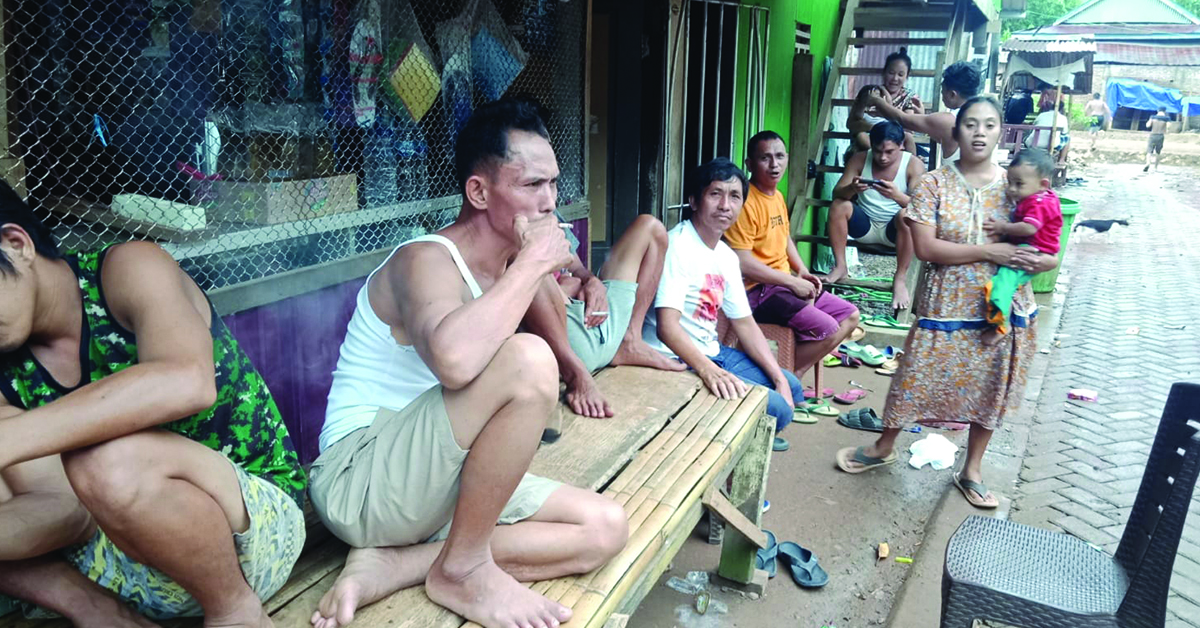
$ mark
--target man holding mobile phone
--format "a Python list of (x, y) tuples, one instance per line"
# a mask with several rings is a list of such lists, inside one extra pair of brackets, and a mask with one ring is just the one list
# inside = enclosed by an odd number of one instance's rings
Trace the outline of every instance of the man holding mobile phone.
[(828, 224), (828, 232), (836, 265), (825, 278), (825, 283), (834, 283), (848, 276), (846, 257), (847, 239), (852, 237), (860, 243), (884, 246), (897, 250), (897, 268), (893, 281), (892, 309), (906, 309), (911, 301), (905, 278), (913, 256), (912, 237), (900, 216), (901, 210), (911, 202), (908, 191), (914, 187), (927, 170), (922, 162), (903, 150), (904, 128), (895, 122), (885, 121), (874, 126), (870, 133), (871, 149), (865, 153), (858, 153), (849, 158), (841, 178), (834, 189)]

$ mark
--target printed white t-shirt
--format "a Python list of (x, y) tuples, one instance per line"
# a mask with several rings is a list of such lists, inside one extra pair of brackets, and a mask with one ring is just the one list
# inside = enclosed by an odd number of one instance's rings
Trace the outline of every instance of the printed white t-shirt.
[(715, 357), (720, 351), (716, 330), (718, 309), (722, 309), (728, 319), (746, 318), (752, 315), (744, 287), (737, 254), (723, 241), (719, 241), (715, 248), (708, 248), (688, 219), (676, 225), (668, 234), (669, 244), (653, 308), (647, 314), (643, 328), (643, 338), (652, 347), (671, 358), (678, 357), (658, 338), (656, 308), (671, 308), (681, 312), (681, 326), (706, 356)]

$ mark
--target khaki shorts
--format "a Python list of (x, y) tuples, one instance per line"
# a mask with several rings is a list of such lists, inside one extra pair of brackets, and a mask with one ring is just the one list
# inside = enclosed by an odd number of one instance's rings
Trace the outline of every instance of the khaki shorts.
[(617, 280), (605, 280), (609, 315), (596, 327), (589, 328), (585, 326), (586, 315), (584, 302), (573, 298), (566, 308), (568, 339), (572, 349), (590, 371), (595, 371), (608, 365), (612, 360), (621, 343), (628, 328), (636, 296), (637, 283)]
[[(310, 494), (316, 512), (335, 535), (353, 547), (404, 546), (445, 539), (459, 495), (462, 470), (468, 453), (457, 445), (445, 407), (442, 386), (434, 386), (401, 410), (378, 409), (370, 426), (355, 430), (325, 450), (310, 468)], [(526, 474), (502, 511), (499, 524), (516, 523), (535, 514), (561, 483)]]
[(1151, 153), (1161, 154), (1164, 147), (1165, 136), (1161, 134), (1151, 134), (1149, 137), (1147, 151)]
[[(248, 530), (233, 535), (234, 546), (245, 579), (262, 600), (266, 600), (286, 583), (304, 545), (306, 531), (303, 512), (296, 502), (281, 489), (264, 479), (249, 474), (233, 462), (250, 522)], [(66, 560), (91, 580), (114, 593), (140, 613), (154, 620), (200, 616), (204, 613), (198, 602), (183, 587), (159, 570), (132, 560), (101, 530), (88, 541), (65, 551)], [(53, 613), (22, 603), (21, 607), (28, 618), (55, 617)], [(0, 596), (0, 609), (5, 606), (5, 599)]]

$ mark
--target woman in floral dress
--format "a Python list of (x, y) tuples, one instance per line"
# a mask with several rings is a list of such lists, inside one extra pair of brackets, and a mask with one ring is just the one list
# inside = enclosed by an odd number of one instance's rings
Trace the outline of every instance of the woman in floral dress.
[(1017, 411), (1024, 391), (1028, 366), (1035, 353), (1035, 303), (1028, 283), (1014, 297), (1013, 332), (993, 347), (983, 344), (982, 333), (987, 327), (984, 286), (999, 264), (1034, 272), (1049, 270), (1058, 262), (1053, 256), (1019, 250), (1013, 245), (992, 240), (982, 229), (987, 218), (1009, 221), (1013, 205), (1006, 194), (1006, 172), (990, 160), (1001, 133), (1002, 114), (998, 103), (988, 96), (968, 99), (957, 115), (953, 134), (961, 149), (960, 158), (924, 176), (904, 215), (912, 229), (916, 256), (926, 263), (922, 292), (917, 297), (916, 322), (907, 338), (904, 357), (890, 389), (884, 413), (884, 431), (874, 445), (842, 449), (836, 454), (839, 467), (852, 474), (893, 463), (897, 458), (893, 446), (903, 424), (910, 422), (954, 422), (970, 424), (967, 456), (962, 471), (954, 475), (954, 483), (973, 506), (994, 509), (999, 502), (982, 483), (981, 462), (991, 436), (1009, 414)]

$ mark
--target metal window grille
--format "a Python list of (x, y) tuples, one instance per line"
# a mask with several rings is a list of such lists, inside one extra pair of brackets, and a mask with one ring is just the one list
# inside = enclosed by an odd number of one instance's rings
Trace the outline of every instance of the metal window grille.
[(455, 136), (475, 106), (503, 95), (530, 95), (551, 112), (546, 121), (561, 166), (560, 205), (567, 205), (584, 196), (584, 94), (586, 6), (585, 0), (464, 0), (411, 3), (407, 0), (4, 0), (1, 49), (6, 83), (0, 86), (0, 174), (29, 198), (67, 248), (89, 248), (136, 238), (158, 240), (205, 289), (218, 288), (384, 248), (444, 225), (456, 215), (460, 201), (452, 167)]
[[(735, 146), (734, 115), (740, 105), (743, 122), (742, 144), (761, 129), (764, 123), (769, 19), (769, 8), (740, 4), (726, 0), (692, 0), (687, 4), (683, 87), (684, 91), (682, 169), (684, 173), (718, 156), (728, 157), (741, 166), (743, 159), (733, 153)], [(669, 193), (667, 212), (670, 217), (686, 204), (686, 174), (679, 182), (678, 189)]]

